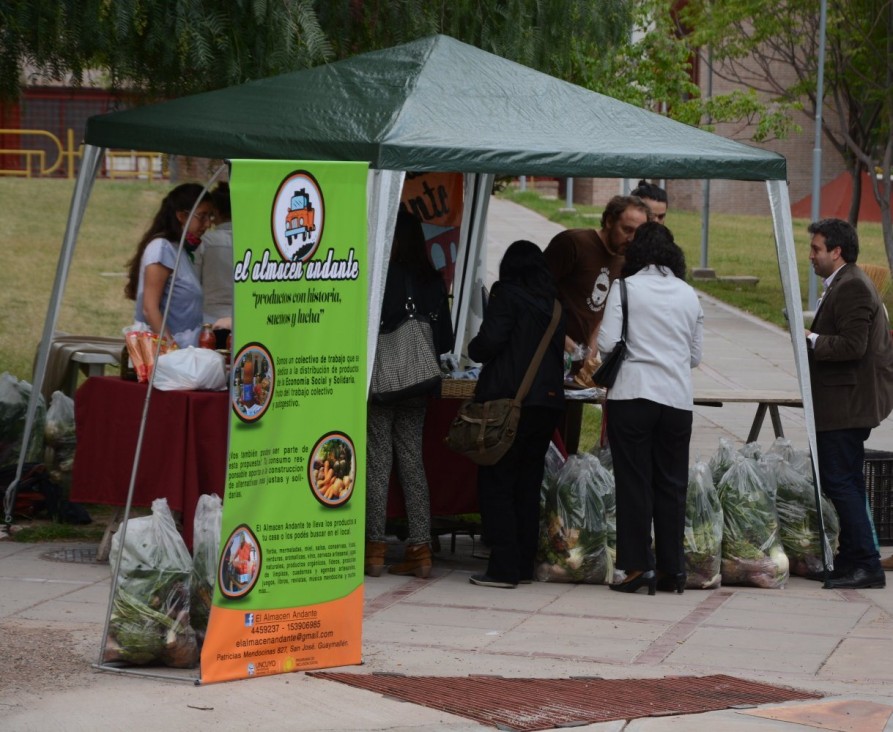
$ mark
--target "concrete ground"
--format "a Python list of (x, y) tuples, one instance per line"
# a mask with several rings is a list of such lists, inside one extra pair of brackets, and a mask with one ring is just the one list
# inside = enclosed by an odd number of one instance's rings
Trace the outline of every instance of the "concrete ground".
[[(467, 577), (485, 568), (469, 536), (458, 536), (453, 554), (448, 536), (444, 536), (431, 579), (424, 580), (386, 575), (365, 582), (363, 665), (345, 670), (357, 673), (388, 672), (408, 675), (643, 678), (718, 673), (821, 693), (825, 700), (596, 724), (581, 728), (601, 732), (793, 732), (819, 729), (861, 732), (893, 731), (893, 589), (831, 592), (816, 582), (794, 577), (783, 590), (732, 587), (651, 597), (610, 592), (606, 586), (536, 583), (508, 591), (471, 586)], [(0, 729), (12, 731), (76, 730), (190, 730), (202, 727), (224, 730), (491, 730), (467, 719), (299, 673), (207, 686), (193, 685), (194, 672), (160, 670), (162, 678), (94, 671), (108, 603), (109, 566), (89, 561), (86, 547), (0, 542)], [(788, 334), (705, 297), (706, 335), (704, 362), (694, 376), (701, 388), (796, 388)], [(743, 443), (753, 417), (752, 406), (697, 409), (693, 453), (713, 454), (721, 436)], [(545, 246), (556, 227), (520, 207), (494, 200), (488, 234), (495, 245), (526, 237)], [(806, 446), (800, 409), (781, 410), (783, 427), (796, 447)], [(869, 446), (887, 450), (893, 446), (893, 419), (872, 434)], [(767, 444), (772, 437), (768, 419), (760, 438)]]

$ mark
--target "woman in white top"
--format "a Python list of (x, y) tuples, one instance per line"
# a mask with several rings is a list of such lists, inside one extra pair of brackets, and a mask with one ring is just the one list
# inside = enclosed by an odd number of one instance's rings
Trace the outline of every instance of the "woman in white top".
[[(700, 363), (703, 334), (703, 312), (695, 290), (685, 283), (685, 258), (669, 230), (662, 225), (652, 221), (639, 227), (628, 249), (621, 276), (625, 279), (628, 300), (627, 355), (608, 394), (606, 407), (607, 433), (613, 461), (617, 498), (617, 567), (626, 571), (625, 581), (610, 585), (612, 590), (634, 592), (644, 585), (652, 595), (658, 589), (682, 593), (685, 583), (683, 539), (693, 402), (691, 370)], [(622, 313), (619, 281), (611, 287), (597, 342), (603, 359), (621, 336)], [(654, 528), (654, 552), (652, 548), (652, 521)]]
[[(152, 222), (141, 239), (134, 255), (128, 263), (128, 278), (124, 294), (135, 301), (135, 321), (146, 323), (152, 331), (174, 341), (181, 347), (196, 346), (202, 324), (203, 296), (200, 282), (192, 262), (194, 253), (211, 221), (212, 204), (208, 199), (199, 203), (188, 225), (184, 242), (184, 254), (178, 266), (176, 280), (172, 280), (180, 239), (192, 208), (204, 189), (200, 184), (188, 183), (173, 188), (164, 199)], [(161, 324), (168, 297), (171, 301), (165, 332), (161, 335)]]

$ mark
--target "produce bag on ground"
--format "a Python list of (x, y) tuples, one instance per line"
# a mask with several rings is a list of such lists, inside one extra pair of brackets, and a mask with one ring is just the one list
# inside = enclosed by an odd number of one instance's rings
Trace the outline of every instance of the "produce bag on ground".
[[(785, 552), (789, 559), (791, 574), (816, 579), (823, 577), (823, 558), (815, 500), (815, 487), (812, 479), (806, 477), (790, 463), (778, 454), (767, 454), (763, 459), (766, 471), (774, 481), (781, 539)], [(822, 495), (821, 500), (827, 555), (833, 557), (839, 533), (839, 520), (833, 505)]]
[(709, 463), (713, 479), (714, 485), (718, 485), (719, 481), (732, 464), (736, 451), (732, 442), (725, 438), (719, 438), (719, 446), (716, 453), (710, 458)]
[(789, 439), (782, 437), (777, 437), (769, 449), (766, 454), (779, 455), (782, 457), (796, 470), (812, 482), (813, 470), (809, 452), (795, 449)]
[(194, 518), (192, 575), (191, 579), (190, 622), (197, 635), (199, 646), (203, 642), (208, 623), (216, 581), (222, 519), (222, 499), (214, 494), (204, 494), (199, 497)]
[[(28, 403), (32, 388), (30, 383), (19, 380), (7, 372), (3, 372), (0, 376), (0, 468), (10, 465), (17, 465), (22, 446)], [(39, 464), (43, 460), (46, 407), (45, 400), (41, 394), (36, 410), (33, 427), (26, 452), (26, 462)]]
[(613, 574), (607, 543), (607, 520), (604, 502), (598, 482), (603, 479), (594, 466), (602, 467), (594, 456), (586, 454), (570, 455), (558, 475), (544, 481), (542, 498), (541, 525), (535, 572), (536, 580), (546, 582), (568, 582), (598, 584), (610, 581)]
[(755, 460), (737, 454), (729, 468), (719, 481), (718, 492), (723, 512), (723, 528), (721, 572), (723, 585), (748, 585), (774, 589), (783, 588), (789, 576), (789, 563), (780, 539), (774, 492), (768, 478)]
[(46, 413), (44, 436), (45, 447), (44, 460), (48, 479), (55, 487), (52, 500), (48, 497), (46, 504), (47, 515), (61, 523), (80, 524), (90, 524), (92, 519), (84, 506), (68, 501), (76, 445), (74, 411), (74, 400), (63, 392), (57, 390), (52, 393), (49, 408)]
[(687, 494), (685, 526), (683, 542), (687, 577), (685, 586), (690, 589), (710, 589), (719, 587), (721, 583), (721, 569), (723, 526), (723, 512), (709, 466), (705, 461), (697, 461), (690, 467)]
[[(120, 554), (120, 566), (104, 658), (106, 662), (120, 661), (137, 665), (160, 663), (169, 667), (194, 668), (200, 659), (195, 633), (190, 625), (190, 580), (192, 561), (184, 542), (178, 531), (165, 498), (153, 500), (151, 515), (128, 520), (125, 530), (117, 532), (112, 539), (110, 563), (114, 571)], [(123, 532), (125, 536), (123, 547), (120, 537)]]

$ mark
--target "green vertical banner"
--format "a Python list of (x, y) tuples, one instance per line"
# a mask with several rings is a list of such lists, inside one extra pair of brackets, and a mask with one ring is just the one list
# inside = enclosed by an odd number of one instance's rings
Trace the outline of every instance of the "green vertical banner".
[(229, 454), (216, 589), (200, 660), (203, 683), (360, 663), (361, 657), (365, 492), (367, 260), (366, 163), (345, 163), (233, 160), (230, 179), (234, 241), (234, 320), (230, 388), (231, 408)]

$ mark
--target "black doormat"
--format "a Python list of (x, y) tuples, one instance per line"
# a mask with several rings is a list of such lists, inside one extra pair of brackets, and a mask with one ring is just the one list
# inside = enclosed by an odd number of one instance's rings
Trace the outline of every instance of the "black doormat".
[(507, 731), (526, 732), (624, 719), (695, 714), (737, 707), (747, 707), (770, 703), (822, 698), (819, 694), (744, 680), (724, 675), (673, 677), (650, 679), (605, 679), (592, 677), (559, 679), (480, 676), (457, 677), (407, 676), (396, 674), (362, 674), (331, 672), (309, 672), (309, 676), (335, 681), (464, 717)]

